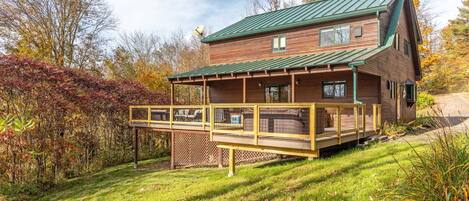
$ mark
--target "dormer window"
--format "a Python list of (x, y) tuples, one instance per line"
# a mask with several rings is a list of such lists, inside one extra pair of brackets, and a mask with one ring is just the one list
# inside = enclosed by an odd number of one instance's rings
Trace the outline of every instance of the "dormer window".
[(411, 48), (410, 43), (407, 39), (404, 39), (404, 54), (408, 56), (410, 55)]
[(284, 34), (280, 34), (282, 35), (277, 35), (273, 37), (272, 42), (272, 51), (275, 52), (281, 52), (286, 50), (286, 35)]
[(321, 47), (337, 45), (348, 44), (350, 41), (350, 26), (348, 25), (339, 25), (341, 26), (336, 26), (323, 29), (320, 30), (320, 45)]

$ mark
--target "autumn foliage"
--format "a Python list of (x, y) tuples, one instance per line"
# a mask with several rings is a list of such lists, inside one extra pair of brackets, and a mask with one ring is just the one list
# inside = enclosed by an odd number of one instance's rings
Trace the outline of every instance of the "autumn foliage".
[[(19, 135), (9, 130), (0, 133), (0, 185), (2, 180), (14, 183), (21, 183), (35, 181), (39, 184), (44, 184), (56, 182), (62, 178), (74, 176), (106, 166), (131, 160), (132, 150), (132, 134), (127, 125), (128, 104), (165, 104), (169, 102), (166, 96), (149, 90), (136, 82), (121, 80), (105, 80), (82, 70), (60, 67), (13, 56), (0, 56), (0, 117), (14, 116), (32, 119), (35, 123), (35, 127)], [(142, 135), (141, 154), (142, 158), (158, 156), (166, 150), (166, 139), (160, 135)]]

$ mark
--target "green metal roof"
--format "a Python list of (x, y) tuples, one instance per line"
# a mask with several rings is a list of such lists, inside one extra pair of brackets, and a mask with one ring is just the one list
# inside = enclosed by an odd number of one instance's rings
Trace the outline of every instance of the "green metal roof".
[(291, 28), (319, 23), (351, 17), (375, 13), (378, 11), (385, 11), (393, 0), (321, 0), (310, 3), (288, 8), (247, 17), (242, 20), (223, 29), (204, 38), (202, 41), (206, 43), (232, 38), (267, 32), (278, 30)]
[(256, 72), (267, 70), (269, 71), (274, 70), (292, 69), (296, 68), (320, 66), (331, 64), (349, 64), (364, 63), (365, 60), (379, 53), (392, 46), (397, 28), (400, 15), (404, 4), (404, 0), (397, 0), (392, 11), (388, 29), (382, 46), (371, 48), (361, 48), (348, 50), (344, 50), (303, 55), (299, 55), (282, 58), (277, 58), (230, 64), (213, 65), (204, 67), (187, 72), (181, 73), (168, 77), (170, 79), (182, 78), (213, 75), (219, 75), (235, 73)]
[(316, 54), (300, 55), (282, 58), (277, 58), (230, 64), (212, 65), (184, 73), (178, 74), (168, 78), (173, 79), (178, 78), (215, 75), (219, 75), (235, 73), (258, 72), (268, 70), (268, 71), (307, 67), (320, 66), (330, 64), (338, 64), (349, 63), (355, 61), (359, 58), (367, 57), (370, 53), (375, 51), (378, 48), (363, 48), (359, 49), (345, 50), (340, 51), (317, 53)]

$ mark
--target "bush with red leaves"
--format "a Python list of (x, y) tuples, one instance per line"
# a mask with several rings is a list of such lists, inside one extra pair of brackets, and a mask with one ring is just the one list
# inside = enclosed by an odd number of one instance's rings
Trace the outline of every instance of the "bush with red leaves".
[[(55, 66), (47, 64), (13, 56), (0, 56), (0, 116), (13, 115), (34, 119), (36, 126), (32, 131), (28, 131), (21, 139), (5, 134), (1, 134), (3, 139), (0, 143), (0, 160), (5, 161), (2, 166), (10, 166), (11, 158), (3, 153), (10, 144), (15, 144), (14, 140), (21, 140), (23, 159), (15, 168), (23, 168), (15, 172), (23, 174), (17, 175), (14, 181), (9, 178), (3, 178), (15, 183), (34, 180), (40, 183), (54, 182), (63, 177), (71, 177), (89, 171), (93, 171), (107, 165), (130, 161), (132, 157), (132, 132), (127, 128), (128, 106), (132, 104), (169, 104), (168, 96), (150, 91), (141, 85), (131, 81), (106, 80), (81, 70)], [(164, 146), (160, 145), (166, 140), (158, 135), (142, 136), (141, 154), (143, 158), (148, 157), (154, 157), (166, 151)], [(11, 174), (0, 172), (0, 177)], [(0, 167), (0, 171), (5, 171), (5, 168)]]

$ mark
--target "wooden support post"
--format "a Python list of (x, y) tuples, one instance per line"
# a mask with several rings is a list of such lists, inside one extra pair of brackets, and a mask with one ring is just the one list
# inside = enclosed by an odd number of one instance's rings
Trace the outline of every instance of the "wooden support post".
[(134, 139), (134, 169), (137, 169), (138, 167), (138, 151), (139, 147), (138, 136), (138, 129), (134, 128), (135, 132)]
[(170, 101), (171, 105), (174, 105), (174, 83), (171, 83), (170, 92), (170, 97), (171, 95), (170, 99), (172, 99)]
[(229, 171), (228, 176), (230, 177), (235, 175), (235, 149), (231, 148), (229, 150)]
[(309, 122), (310, 128), (310, 136), (311, 150), (316, 150), (316, 115), (316, 103), (313, 103), (310, 107), (310, 124)]
[(207, 88), (206, 81), (204, 78), (203, 83), (203, 98), (202, 102), (203, 100), (203, 105), (207, 105)]
[(210, 121), (210, 127), (209, 131), (210, 129), (209, 136), (211, 142), (213, 139), (213, 132), (215, 124), (215, 112), (216, 108), (211, 105), (210, 106), (210, 113), (209, 117)]
[(377, 116), (378, 120), (377, 118), (378, 124), (378, 130), (382, 130), (381, 129), (382, 124), (381, 119), (382, 121), (381, 116), (381, 105), (378, 105), (377, 110), (378, 115)]
[(359, 109), (357, 105), (355, 106), (354, 107), (354, 125), (357, 138), (358, 141), (360, 139), (359, 132), (359, 122), (358, 124), (359, 119), (358, 114), (359, 116), (359, 111), (358, 111)]
[(296, 91), (295, 93), (296, 89), (295, 76), (295, 74), (291, 74), (291, 102), (294, 103), (295, 103), (296, 97)]
[(170, 152), (171, 156), (171, 161), (170, 168), (173, 169), (175, 168), (175, 136), (174, 131), (171, 131), (171, 154)]
[(243, 82), (243, 86), (242, 84), (243, 90), (243, 103), (246, 103), (247, 99), (247, 95), (246, 92), (247, 94), (246, 86), (247, 88), (246, 84), (246, 80), (247, 82), (246, 78), (243, 78), (242, 80)]
[(217, 149), (218, 155), (218, 168), (223, 168), (223, 150), (221, 148), (217, 148), (218, 150)]
[(337, 116), (337, 140), (338, 144), (341, 144), (341, 129), (342, 131), (341, 124), (341, 107), (339, 106), (338, 105), (336, 114)]

